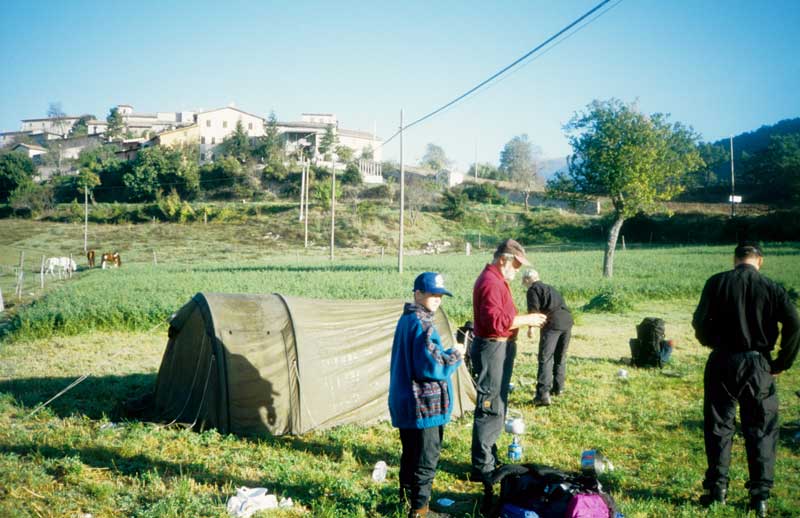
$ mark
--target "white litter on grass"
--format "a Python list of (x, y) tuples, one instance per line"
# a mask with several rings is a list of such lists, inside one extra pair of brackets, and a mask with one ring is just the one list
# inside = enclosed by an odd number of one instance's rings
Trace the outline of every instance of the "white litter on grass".
[(437, 504), (443, 507), (448, 507), (452, 506), (455, 502), (454, 500), (447, 498), (440, 498), (437, 500)]
[(618, 378), (623, 379), (627, 379), (628, 377), (628, 371), (625, 369), (619, 369), (618, 373), (617, 374)]
[(239, 487), (235, 496), (232, 496), (228, 499), (226, 507), (229, 514), (236, 518), (249, 518), (258, 511), (269, 509), (282, 508), (289, 508), (293, 506), (292, 498), (282, 498), (279, 503), (276, 496), (269, 493), (268, 489), (264, 488), (255, 488)]

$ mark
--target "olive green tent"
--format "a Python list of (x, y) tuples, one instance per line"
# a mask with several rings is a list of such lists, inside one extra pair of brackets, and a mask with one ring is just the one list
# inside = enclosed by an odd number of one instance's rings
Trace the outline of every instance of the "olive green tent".
[[(224, 294), (198, 293), (174, 315), (170, 322), (168, 342), (157, 377), (154, 399), (156, 416), (161, 419), (217, 428), (222, 432), (247, 435), (272, 434), (297, 434), (349, 423), (368, 424), (388, 417), (389, 370), (393, 333), (404, 303), (397, 300), (314, 300), (270, 294)], [(453, 417), (474, 409), (475, 388), (467, 369), (462, 365), (453, 379)], [(452, 346), (453, 336), (445, 314), (440, 310), (436, 316), (436, 323), (446, 348)]]

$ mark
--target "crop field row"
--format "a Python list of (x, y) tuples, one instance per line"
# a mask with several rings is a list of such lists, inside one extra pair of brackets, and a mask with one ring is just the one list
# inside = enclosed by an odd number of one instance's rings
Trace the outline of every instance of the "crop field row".
[[(269, 256), (257, 261), (172, 265), (134, 264), (119, 269), (82, 271), (19, 312), (10, 323), (9, 331), (16, 337), (38, 338), (61, 334), (75, 334), (90, 330), (144, 330), (160, 323), (197, 292), (272, 293), (313, 298), (342, 299), (409, 299), (413, 278), (421, 271), (430, 270), (442, 272), (454, 297), (445, 305), (450, 319), (458, 324), (471, 318), (471, 289), (475, 279), (491, 256), (485, 252), (467, 256), (462, 255), (431, 255), (406, 257), (403, 275), (398, 273), (395, 257), (333, 260), (316, 256)], [(577, 309), (600, 293), (612, 293), (626, 302), (661, 300), (696, 301), (706, 278), (715, 272), (730, 268), (732, 253), (730, 247), (678, 247), (618, 251), (613, 281), (601, 277), (602, 251), (554, 251), (530, 248), (529, 256), (544, 281), (559, 288), (572, 308)], [(800, 285), (800, 248), (793, 245), (768, 246), (764, 273), (795, 291)], [(513, 289), (518, 307), (525, 308), (523, 288), (515, 281)]]

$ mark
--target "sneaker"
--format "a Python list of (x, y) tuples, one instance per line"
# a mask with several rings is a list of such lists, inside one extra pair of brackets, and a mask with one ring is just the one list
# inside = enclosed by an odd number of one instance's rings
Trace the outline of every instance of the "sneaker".
[(536, 406), (550, 406), (551, 404), (550, 394), (544, 394), (543, 395), (535, 397), (532, 403)]

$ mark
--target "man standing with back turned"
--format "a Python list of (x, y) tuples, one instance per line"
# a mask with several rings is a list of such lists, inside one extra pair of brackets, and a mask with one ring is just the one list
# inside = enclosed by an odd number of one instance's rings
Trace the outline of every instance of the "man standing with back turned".
[(484, 483), (484, 509), (491, 505), (492, 486), (491, 477), (498, 463), (496, 441), (502, 431), (508, 398), (508, 388), (511, 378), (516, 351), (516, 338), (519, 327), (528, 326), (542, 327), (547, 318), (541, 313), (518, 315), (509, 284), (523, 264), (529, 265), (523, 247), (515, 240), (509, 239), (500, 243), (494, 254), (492, 263), (487, 265), (477, 279), (473, 289), (473, 316), (475, 337), (469, 350), (477, 385), (477, 397), (472, 436), (472, 479)]
[[(778, 430), (778, 402), (774, 378), (791, 366), (797, 355), (800, 342), (800, 322), (796, 309), (783, 288), (759, 273), (763, 260), (762, 250), (757, 243), (742, 243), (734, 251), (734, 269), (714, 275), (706, 283), (692, 323), (700, 343), (711, 348), (704, 375), (704, 433), (708, 467), (703, 484), (706, 493), (701, 498), (702, 505), (725, 504), (736, 406), (739, 402), (742, 433), (744, 437), (749, 469), (750, 508), (759, 517), (766, 517), (767, 502), (773, 482)], [(780, 351), (775, 359), (770, 356), (779, 335), (778, 323), (782, 323)]]

